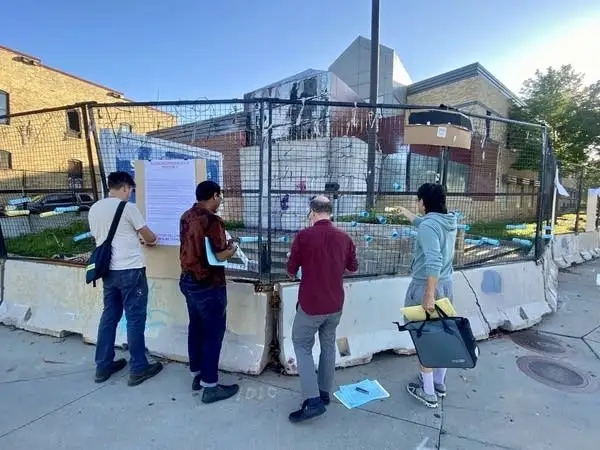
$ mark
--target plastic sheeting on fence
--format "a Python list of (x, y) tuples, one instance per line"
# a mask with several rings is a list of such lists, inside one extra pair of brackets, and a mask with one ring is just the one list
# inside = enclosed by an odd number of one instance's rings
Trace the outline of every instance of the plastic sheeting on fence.
[[(101, 283), (96, 289), (84, 283), (84, 269), (64, 265), (8, 260), (4, 268), (4, 300), (0, 306), (0, 323), (43, 334), (59, 336), (69, 333), (81, 334), (87, 342), (95, 342), (98, 324), (102, 310), (102, 292)], [(272, 325), (268, 293), (256, 293), (253, 284), (229, 282), (228, 287), (227, 328), (219, 367), (224, 370), (258, 375), (267, 365), (272, 334)], [(149, 297), (146, 328), (146, 346), (152, 354), (180, 361), (187, 361), (187, 331), (188, 321), (185, 301), (180, 293), (176, 280), (149, 279)], [(126, 318), (118, 324), (116, 345), (123, 345), (126, 341)]]

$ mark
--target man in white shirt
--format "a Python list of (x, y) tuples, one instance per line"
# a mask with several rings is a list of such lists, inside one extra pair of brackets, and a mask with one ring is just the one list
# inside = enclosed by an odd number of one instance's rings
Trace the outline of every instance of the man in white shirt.
[[(124, 310), (127, 321), (127, 337), (130, 356), (130, 371), (129, 386), (135, 386), (159, 373), (163, 369), (160, 362), (149, 364), (146, 354), (145, 339), (144, 334), (148, 300), (148, 285), (146, 276), (144, 256), (140, 244), (151, 246), (156, 245), (157, 237), (146, 225), (144, 219), (136, 205), (128, 202), (125, 207), (114, 236), (111, 247), (110, 271), (103, 279), (104, 307), (99, 326), (95, 357), (96, 367), (95, 382), (100, 383), (109, 379), (111, 375), (126, 367), (126, 359), (114, 360), (115, 354), (114, 347), (117, 327)], [(88, 215), (90, 230), (97, 244), (101, 245), (107, 238), (114, 216), (121, 201), (128, 201), (135, 186), (133, 178), (127, 172), (112, 172), (108, 177), (109, 197), (98, 201), (91, 208)]]

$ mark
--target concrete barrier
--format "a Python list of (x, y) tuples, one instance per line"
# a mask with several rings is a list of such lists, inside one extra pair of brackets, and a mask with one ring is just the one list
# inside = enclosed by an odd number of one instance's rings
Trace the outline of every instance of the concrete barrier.
[(600, 233), (597, 231), (589, 231), (584, 233), (572, 234), (555, 235), (552, 240), (552, 252), (555, 263), (561, 268), (569, 267), (574, 264), (580, 264), (584, 262), (600, 256)]
[(83, 269), (61, 265), (12, 260), (6, 260), (4, 270), (4, 300), (0, 308), (0, 322), (30, 331), (59, 337), (71, 333), (82, 334), (95, 306), (102, 303), (101, 290), (85, 284)]
[[(336, 367), (346, 367), (370, 362), (374, 354), (391, 349), (398, 354), (414, 354), (414, 347), (408, 332), (399, 333), (393, 321), (404, 321), (399, 310), (403, 307), (407, 288), (410, 282), (410, 277), (387, 277), (375, 279), (345, 281), (345, 300), (344, 311), (337, 332), (336, 340), (337, 344)], [(280, 283), (274, 287), (280, 299), (279, 324), (280, 361), (286, 373), (297, 374), (296, 359), (292, 341), (292, 328), (298, 295), (299, 283)], [(469, 318), (474, 333), (478, 339), (484, 339), (488, 337), (490, 329), (480, 311), (473, 291), (462, 273), (456, 272), (454, 278), (455, 299), (453, 304), (459, 315)], [(318, 364), (320, 347), (316, 338), (313, 354), (314, 362)]]
[[(31, 262), (9, 260), (5, 262), (4, 285), (4, 300), (0, 306), (0, 323), (43, 334), (61, 336), (67, 333), (81, 334), (86, 342), (95, 343), (98, 325), (102, 309), (102, 291), (101, 284), (94, 288), (84, 283), (84, 272), (82, 268)], [(272, 336), (272, 319), (269, 306), (269, 293), (256, 293), (253, 284), (228, 282), (227, 328), (220, 363), (221, 370), (254, 374), (260, 374), (269, 360), (269, 348)], [(187, 331), (188, 321), (185, 300), (180, 293), (177, 280), (149, 279), (149, 301), (146, 328), (146, 346), (152, 354), (187, 363)], [(124, 317), (118, 326), (116, 345), (126, 344), (126, 322)]]
[[(345, 283), (345, 301), (344, 312), (337, 330), (337, 346), (336, 367), (346, 367), (370, 362), (374, 354), (386, 350), (395, 349), (399, 352), (410, 353), (415, 352), (409, 333), (400, 333), (392, 322), (402, 320), (399, 309), (403, 306), (404, 298), (410, 279), (405, 277), (390, 277), (377, 279), (349, 281)], [(280, 300), (279, 327), (280, 361), (287, 374), (297, 374), (295, 354), (292, 341), (292, 327), (295, 314), (299, 287), (299, 283), (281, 283), (274, 286)], [(317, 364), (320, 349), (317, 339), (312, 353)]]
[(541, 321), (542, 317), (552, 311), (545, 299), (544, 282), (544, 275), (542, 265), (532, 261), (478, 268), (465, 271), (464, 274), (469, 284), (473, 289), (484, 316), (492, 329), (498, 328), (509, 331), (513, 331), (527, 328)]

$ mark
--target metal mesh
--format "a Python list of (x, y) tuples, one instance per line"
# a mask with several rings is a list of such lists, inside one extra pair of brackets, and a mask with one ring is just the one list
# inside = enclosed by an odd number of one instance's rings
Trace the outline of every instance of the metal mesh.
[(0, 223), (8, 255), (49, 259), (72, 259), (91, 250), (90, 241), (74, 242), (72, 237), (87, 231), (87, 211), (94, 201), (96, 193), (95, 176), (90, 160), (92, 156), (90, 144), (84, 125), (86, 109), (79, 105), (34, 113), (18, 114), (8, 117), (0, 127)]
[[(234, 275), (273, 281), (286, 278), (285, 262), (295, 234), (307, 225), (308, 202), (313, 195), (326, 194), (334, 201), (334, 222), (352, 236), (357, 245), (360, 265), (358, 276), (405, 273), (409, 271), (416, 230), (399, 215), (400, 205), (415, 211), (416, 190), (424, 182), (439, 182), (446, 186), (448, 210), (459, 212), (460, 226), (455, 262), (456, 267), (513, 261), (533, 258), (536, 231), (542, 232), (541, 222), (551, 201), (540, 186), (548, 181), (545, 170), (542, 128), (490, 116), (473, 106), (462, 112), (470, 119), (472, 130), (469, 147), (405, 144), (410, 115), (417, 107), (330, 102), (263, 99), (212, 101), (89, 105), (80, 108), (90, 116), (82, 131), (90, 130), (91, 160), (87, 156), (86, 139), (71, 138), (79, 144), (80, 159), (93, 161), (96, 177), (85, 169), (83, 190), (95, 179), (99, 190), (106, 192), (104, 177), (115, 169), (134, 173), (133, 161), (156, 159), (205, 159), (208, 177), (222, 185), (225, 201), (220, 212), (230, 233), (242, 239), (242, 249), (250, 261), (249, 270)], [(30, 172), (40, 166), (47, 174), (54, 165), (55, 153), (51, 149), (67, 138), (48, 133), (40, 142), (44, 151), (36, 154), (40, 165), (36, 166), (33, 156), (19, 168)], [(10, 132), (0, 131), (0, 149), (19, 142), (14, 121), (26, 122), (36, 115), (23, 115), (11, 119)], [(65, 128), (65, 111), (44, 113), (51, 116)], [(8, 189), (8, 184), (2, 180), (2, 189)]]

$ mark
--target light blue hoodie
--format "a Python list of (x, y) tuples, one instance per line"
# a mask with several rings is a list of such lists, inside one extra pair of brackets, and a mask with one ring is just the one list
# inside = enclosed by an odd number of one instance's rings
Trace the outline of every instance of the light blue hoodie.
[(440, 281), (446, 281), (452, 278), (453, 271), (452, 267), (457, 230), (457, 217), (452, 213), (445, 214), (439, 213), (429, 213), (424, 216), (415, 218), (413, 223), (417, 228), (417, 233), (411, 270), (413, 279), (417, 281), (424, 281), (430, 276), (436, 277)]

